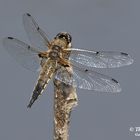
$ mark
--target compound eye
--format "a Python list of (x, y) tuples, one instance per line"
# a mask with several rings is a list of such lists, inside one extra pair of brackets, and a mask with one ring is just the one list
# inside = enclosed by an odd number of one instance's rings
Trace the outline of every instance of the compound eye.
[(72, 39), (72, 37), (67, 33), (60, 33), (56, 35), (56, 38), (63, 39), (61, 38), (65, 39), (68, 43), (71, 43)]
[(73, 40), (72, 39), (71, 35), (68, 35), (68, 39), (69, 43)]
[(58, 37), (61, 38), (66, 39), (66, 36), (62, 34), (59, 34)]

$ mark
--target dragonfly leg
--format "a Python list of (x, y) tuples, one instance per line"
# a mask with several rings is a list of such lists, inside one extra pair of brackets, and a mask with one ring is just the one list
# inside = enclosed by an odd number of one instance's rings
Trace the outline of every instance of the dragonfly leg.
[(59, 63), (62, 65), (66, 67), (70, 67), (70, 62), (68, 60), (60, 58)]
[(42, 52), (37, 55), (41, 58), (48, 58), (48, 52)]

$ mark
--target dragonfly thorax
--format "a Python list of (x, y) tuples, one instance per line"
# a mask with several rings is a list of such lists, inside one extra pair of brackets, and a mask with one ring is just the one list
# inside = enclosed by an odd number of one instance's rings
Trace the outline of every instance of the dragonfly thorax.
[(61, 47), (57, 45), (53, 45), (52, 48), (53, 51), (56, 51), (61, 52), (62, 50), (62, 48)]
[(59, 60), (60, 57), (62, 53), (62, 48), (60, 46), (54, 45), (53, 44), (51, 51), (49, 53), (49, 57), (54, 60)]

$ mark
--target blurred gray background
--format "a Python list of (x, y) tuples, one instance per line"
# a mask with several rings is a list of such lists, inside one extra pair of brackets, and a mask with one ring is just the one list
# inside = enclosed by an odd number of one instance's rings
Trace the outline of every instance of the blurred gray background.
[[(129, 53), (135, 60), (134, 65), (116, 69), (108, 69), (96, 70), (102, 73), (109, 75), (116, 79), (120, 82), (122, 88), (122, 92), (118, 94), (102, 93), (91, 91), (81, 90), (77, 90), (79, 101), (78, 105), (72, 113), (70, 128), (70, 140), (120, 140), (124, 139), (126, 140), (139, 139), (140, 137), (136, 137), (134, 132), (129, 131), (130, 127), (140, 127), (140, 88), (139, 84), (140, 60), (140, 1), (138, 0), (0, 0), (0, 37), (1, 39), (6, 36), (12, 36), (29, 43), (28, 39), (24, 30), (22, 22), (22, 13), (29, 12), (34, 17), (40, 26), (51, 38), (61, 31), (69, 31), (73, 38), (73, 46), (76, 48), (80, 48), (110, 51), (121, 51)], [(27, 110), (27, 105), (38, 75), (37, 73), (33, 73), (23, 68), (12, 59), (3, 48), (1, 43), (0, 52), (0, 139), (3, 140), (50, 140), (53, 136), (53, 84), (51, 81), (45, 92), (33, 106), (31, 109)]]

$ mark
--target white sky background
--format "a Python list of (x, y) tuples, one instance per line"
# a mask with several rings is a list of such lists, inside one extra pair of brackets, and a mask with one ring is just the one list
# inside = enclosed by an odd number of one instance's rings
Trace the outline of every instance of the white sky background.
[[(70, 129), (70, 140), (82, 140), (86, 139), (93, 140), (93, 139), (100, 140), (112, 140), (124, 139), (131, 140), (137, 138), (129, 130), (130, 127), (140, 126), (140, 113), (139, 109), (140, 103), (140, 90), (139, 83), (140, 61), (139, 63), (140, 55), (140, 7), (140, 1), (136, 0), (67, 0), (0, 0), (0, 37), (1, 39), (6, 36), (12, 36), (18, 38), (23, 41), (30, 43), (25, 33), (22, 22), (22, 14), (28, 12), (33, 16), (41, 27), (49, 34), (50, 38), (54, 37), (58, 32), (65, 31), (70, 32), (73, 38), (73, 46), (76, 48), (81, 48), (98, 50), (122, 51), (131, 54), (135, 60), (134, 64), (128, 67), (106, 70), (98, 70), (101, 72), (113, 77), (119, 81), (123, 89), (120, 94), (99, 93), (92, 91), (78, 90), (79, 105), (74, 110), (72, 113)], [(0, 139), (3, 140), (36, 140), (40, 139), (41, 140), (52, 139), (53, 133), (53, 86), (51, 82), (44, 93), (31, 109), (27, 110), (27, 105), (38, 75), (22, 68), (6, 53), (1, 44), (0, 51), (0, 90), (1, 88), (0, 97)]]

